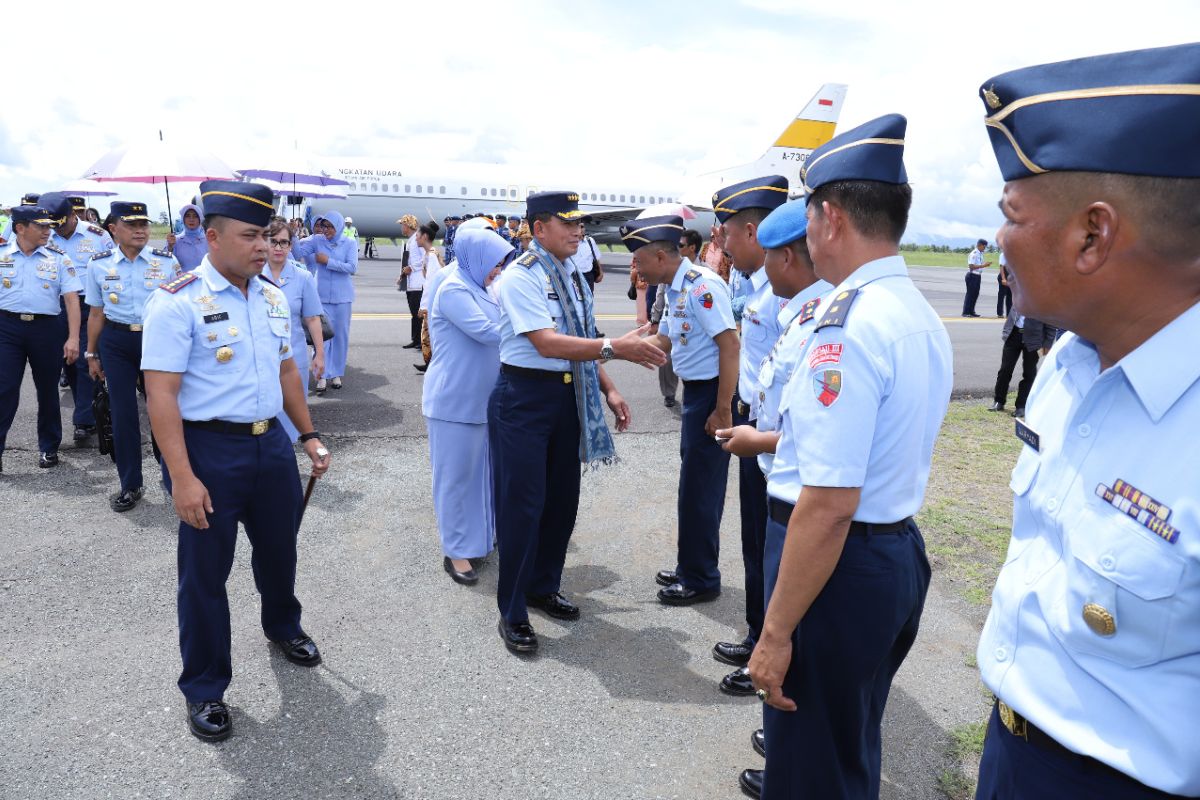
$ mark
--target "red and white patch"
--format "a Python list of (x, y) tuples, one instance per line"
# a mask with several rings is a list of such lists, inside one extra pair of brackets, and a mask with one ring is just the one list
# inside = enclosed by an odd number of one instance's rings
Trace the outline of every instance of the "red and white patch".
[(702, 283), (692, 291), (692, 295), (698, 297), (707, 291), (707, 287), (706, 283)]
[(832, 343), (818, 346), (810, 353), (808, 363), (810, 369), (814, 369), (819, 366), (829, 364), (835, 364), (840, 362), (843, 349), (842, 343)]

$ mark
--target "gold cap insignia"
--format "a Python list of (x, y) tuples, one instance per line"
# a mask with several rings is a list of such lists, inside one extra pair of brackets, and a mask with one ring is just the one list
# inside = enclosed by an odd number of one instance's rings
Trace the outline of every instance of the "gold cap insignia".
[(1002, 103), (998, 95), (994, 92), (994, 85), (983, 91), (983, 94), (985, 101), (989, 107), (994, 110), (1001, 107)]
[(217, 361), (220, 363), (227, 363), (234, 357), (234, 351), (229, 346), (222, 346), (216, 350), (215, 356)]
[(1082, 613), (1084, 621), (1093, 632), (1101, 636), (1112, 636), (1116, 630), (1115, 620), (1112, 614), (1102, 606), (1094, 603), (1088, 603), (1083, 608)]

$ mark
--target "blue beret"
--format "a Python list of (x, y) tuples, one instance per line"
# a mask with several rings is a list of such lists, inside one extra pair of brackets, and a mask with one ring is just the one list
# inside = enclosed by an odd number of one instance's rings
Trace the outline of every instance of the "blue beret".
[(669, 215), (642, 218), (633, 220), (618, 229), (624, 243), (631, 253), (643, 246), (655, 242), (668, 242), (678, 247), (681, 235), (685, 230), (682, 218), (678, 216)]
[(30, 192), (22, 196), (21, 205), (28, 205), (32, 206), (38, 204), (40, 197), (39, 193)]
[(149, 221), (150, 217), (147, 214), (146, 204), (138, 202), (115, 201), (110, 204), (110, 212), (116, 219), (127, 222), (138, 221), (142, 220)]
[(1005, 73), (986, 81), (980, 89), (987, 116), (985, 122), (1004, 180), (1011, 181), (1050, 171), (1086, 171), (1163, 177), (1200, 178), (1200, 90), (1200, 44), (1191, 44), (1105, 55), (1036, 66)]
[(514, 215), (509, 215), (508, 220), (508, 221), (513, 222), (511, 221), (516, 221), (520, 222), (522, 218), (518, 215), (512, 214)]
[(203, 203), (205, 216), (221, 216), (230, 218), (260, 227), (266, 227), (274, 213), (274, 195), (268, 187), (257, 183), (222, 180), (211, 180), (200, 183), (200, 196)]
[(873, 181), (892, 184), (906, 184), (908, 180), (903, 161), (904, 141), (907, 119), (900, 114), (889, 114), (870, 121), (835, 137), (810, 154), (801, 173), (806, 193), (811, 193), (825, 184), (841, 181)]
[(532, 217), (539, 214), (550, 213), (565, 221), (580, 221), (584, 215), (578, 210), (579, 198), (578, 192), (558, 191), (548, 191), (530, 194), (527, 198), (526, 217)]
[(741, 182), (720, 189), (712, 196), (712, 204), (717, 221), (723, 223), (740, 211), (751, 208), (758, 208), (772, 211), (787, 201), (789, 186), (787, 178), (777, 175), (772, 175)]
[(802, 199), (787, 203), (771, 212), (757, 228), (757, 238), (760, 245), (768, 249), (782, 247), (806, 236), (807, 228), (806, 201)]
[(18, 223), (32, 223), (40, 225), (50, 225), (56, 222), (52, 217), (49, 211), (39, 205), (32, 205), (26, 204), (15, 207), (11, 209), (11, 220), (14, 225)]
[(57, 223), (65, 222), (66, 218), (75, 215), (71, 200), (66, 194), (59, 192), (43, 193), (38, 202), (38, 206), (44, 208)]

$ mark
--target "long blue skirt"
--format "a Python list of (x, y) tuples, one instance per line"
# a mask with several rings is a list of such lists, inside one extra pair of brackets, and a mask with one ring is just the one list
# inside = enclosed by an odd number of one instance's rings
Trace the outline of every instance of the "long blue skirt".
[(432, 467), (434, 506), (444, 555), (455, 559), (480, 558), (492, 551), (495, 538), (495, 524), (487, 423), (476, 424), (452, 422), (426, 417)]

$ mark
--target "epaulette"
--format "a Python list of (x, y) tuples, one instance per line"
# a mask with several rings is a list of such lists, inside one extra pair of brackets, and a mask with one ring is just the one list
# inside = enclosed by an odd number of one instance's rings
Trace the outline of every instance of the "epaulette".
[(107, 232), (98, 226), (92, 224), (87, 227), (87, 231), (97, 235), (106, 236)]
[(172, 253), (166, 249), (160, 249), (156, 248), (152, 250), (152, 255), (165, 258), (172, 257)]
[(259, 274), (258, 277), (262, 280), (274, 287), (279, 288), (279, 285), (275, 281), (263, 274)]
[(198, 279), (198, 275), (192, 272), (187, 272), (170, 281), (162, 283), (159, 288), (173, 294), (177, 292), (185, 286)]
[(103, 251), (92, 255), (90, 260), (97, 260), (109, 257), (113, 254), (113, 250), (109, 250)]
[(519, 257), (516, 261), (516, 263), (527, 268), (533, 266), (538, 263), (538, 258), (536, 254), (528, 250), (526, 253)]
[(850, 307), (857, 295), (859, 289), (848, 289), (838, 294), (833, 300), (814, 330), (818, 331), (827, 327), (843, 327)]
[(61, 255), (66, 255), (66, 252), (52, 242), (48, 242), (44, 247), (54, 253)]
[(816, 311), (820, 303), (820, 297), (809, 300), (802, 308), (798, 316), (797, 324), (803, 324), (813, 319)]
[(689, 281), (694, 281), (700, 278), (702, 274), (699, 270), (693, 269), (689, 269), (685, 274), (685, 279)]

